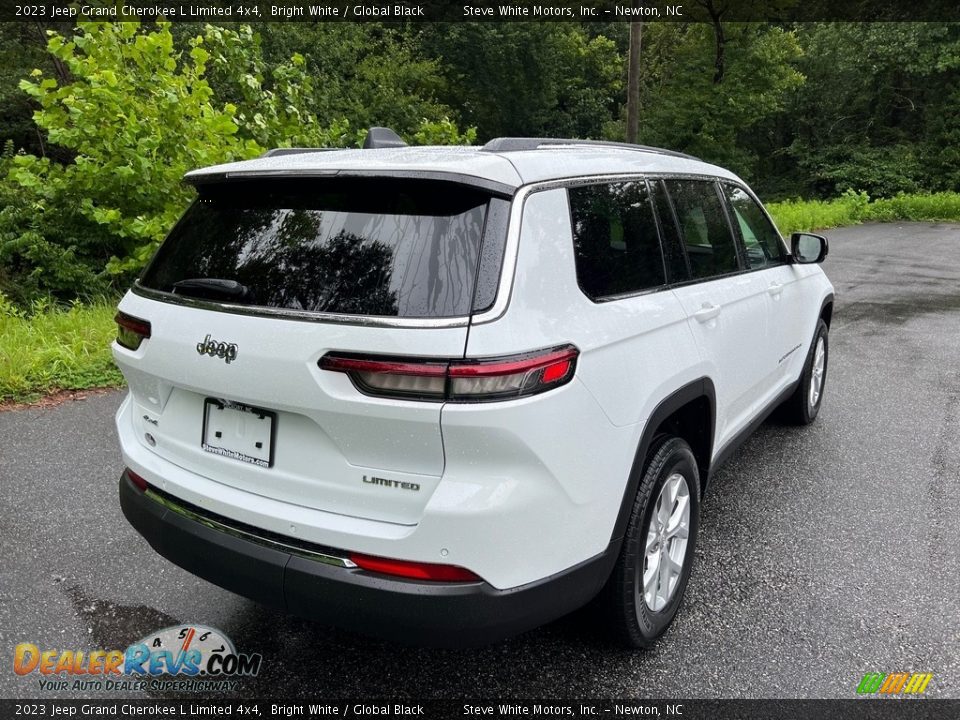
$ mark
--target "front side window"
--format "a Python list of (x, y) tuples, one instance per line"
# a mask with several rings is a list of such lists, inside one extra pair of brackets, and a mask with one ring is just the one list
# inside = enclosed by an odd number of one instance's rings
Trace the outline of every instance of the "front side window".
[(690, 266), (691, 274), (694, 279), (706, 279), (734, 272), (739, 269), (736, 247), (714, 181), (669, 179), (664, 182), (671, 197)]
[(145, 287), (175, 294), (262, 307), (347, 314), (422, 318), (470, 315), (485, 219), (490, 197), (481, 191), (445, 182), (381, 179), (337, 178), (292, 180), (284, 179), (241, 181), (199, 186), (200, 196), (169, 235), (139, 281)]
[(732, 218), (739, 231), (744, 247), (748, 269), (757, 269), (782, 264), (785, 260), (779, 233), (754, 199), (740, 187), (724, 184), (722, 189), (732, 211)]
[(643, 180), (580, 186), (569, 189), (576, 270), (579, 286), (590, 299), (597, 300), (644, 291), (661, 286), (665, 283), (663, 262), (657, 229), (646, 184)]

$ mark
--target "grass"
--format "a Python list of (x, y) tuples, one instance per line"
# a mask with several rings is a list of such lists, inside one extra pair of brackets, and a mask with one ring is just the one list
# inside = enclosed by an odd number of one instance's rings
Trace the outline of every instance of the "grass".
[(46, 302), (36, 303), (28, 312), (14, 308), (0, 293), (0, 404), (33, 401), (46, 394), (59, 390), (74, 390), (123, 385), (123, 378), (111, 358), (110, 344), (116, 334), (115, 304), (104, 302), (59, 307)]
[(919, 194), (902, 194), (889, 198), (871, 200), (866, 193), (849, 191), (838, 198), (826, 201), (816, 200), (795, 200), (767, 203), (766, 207), (773, 217), (782, 233), (786, 236), (793, 232), (832, 228), (869, 222), (914, 221), (960, 221), (960, 193), (950, 192)]

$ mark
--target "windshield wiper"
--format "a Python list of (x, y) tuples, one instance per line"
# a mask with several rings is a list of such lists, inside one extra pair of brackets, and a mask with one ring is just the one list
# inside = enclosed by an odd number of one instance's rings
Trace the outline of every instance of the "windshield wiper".
[(255, 302), (253, 291), (245, 285), (233, 280), (214, 278), (192, 278), (179, 281), (173, 284), (173, 293), (205, 299), (218, 300), (226, 299), (234, 302), (251, 303)]

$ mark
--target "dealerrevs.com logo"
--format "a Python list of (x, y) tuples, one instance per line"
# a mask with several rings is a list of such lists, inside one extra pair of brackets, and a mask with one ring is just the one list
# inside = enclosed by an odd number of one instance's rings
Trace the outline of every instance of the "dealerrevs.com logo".
[(874, 672), (865, 674), (856, 689), (857, 694), (869, 694), (896, 695), (900, 694), (911, 695), (924, 693), (933, 676), (933, 673), (909, 673), (905, 672), (891, 673), (884, 673)]
[(262, 666), (262, 655), (238, 653), (232, 641), (220, 630), (202, 625), (169, 626), (145, 637), (122, 650), (65, 650), (43, 649), (32, 643), (20, 643), (14, 649), (14, 672), (21, 676), (37, 676), (40, 690), (122, 691), (127, 690), (143, 691), (148, 690), (211, 691), (238, 689), (240, 678), (257, 676)]

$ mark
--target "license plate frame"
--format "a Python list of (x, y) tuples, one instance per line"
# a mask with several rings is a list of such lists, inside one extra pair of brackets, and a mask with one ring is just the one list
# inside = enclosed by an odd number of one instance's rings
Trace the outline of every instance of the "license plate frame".
[[(212, 454), (259, 467), (270, 468), (274, 465), (276, 436), (277, 412), (221, 398), (206, 397), (204, 401), (203, 420), (201, 430), (201, 449)], [(234, 428), (239, 420), (246, 421), (248, 415), (253, 418), (254, 424), (251, 432), (253, 447), (231, 447), (223, 436), (217, 437), (217, 433), (223, 433), (226, 425), (231, 424)], [(266, 421), (266, 433), (256, 424)], [(245, 449), (257, 454), (248, 454)]]

